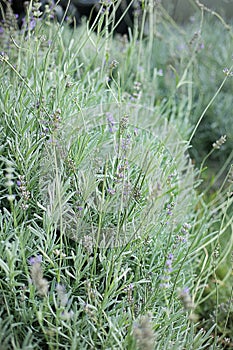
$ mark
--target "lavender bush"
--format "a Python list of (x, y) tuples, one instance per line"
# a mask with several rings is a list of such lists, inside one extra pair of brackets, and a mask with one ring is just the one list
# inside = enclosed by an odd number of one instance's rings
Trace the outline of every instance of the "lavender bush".
[[(35, 26), (31, 28), (27, 26), (19, 32), (5, 30), (2, 38), (0, 100), (1, 107), (0, 190), (1, 201), (0, 222), (0, 278), (2, 296), (0, 320), (0, 342), (2, 349), (189, 349), (221, 349), (226, 342), (227, 326), (219, 332), (218, 318), (215, 312), (215, 322), (207, 325), (200, 317), (199, 306), (207, 300), (208, 282), (215, 276), (224, 256), (232, 250), (232, 242), (226, 249), (218, 244), (232, 226), (232, 183), (229, 175), (213, 198), (206, 202), (202, 193), (198, 192), (204, 166), (197, 170), (189, 156), (190, 140), (195, 126), (184, 112), (184, 103), (190, 96), (185, 94), (173, 105), (174, 117), (169, 115), (171, 106), (156, 97), (165, 73), (160, 66), (153, 67), (152, 52), (156, 33), (156, 17), (165, 22), (159, 2), (145, 1), (143, 17), (150, 29), (148, 37), (143, 39), (144, 28), (136, 27), (129, 37), (113, 37), (112, 32), (93, 34), (85, 24), (74, 32), (66, 26), (39, 20), (34, 14)], [(222, 141), (213, 140), (213, 145), (222, 146), (223, 136)], [(218, 293), (217, 282), (214, 291)]]

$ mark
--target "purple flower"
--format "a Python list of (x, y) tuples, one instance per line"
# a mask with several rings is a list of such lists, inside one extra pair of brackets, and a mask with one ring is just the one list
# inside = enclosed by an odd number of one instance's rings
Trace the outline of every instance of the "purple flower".
[(25, 16), (22, 20), (22, 26), (23, 28), (27, 28), (27, 30), (31, 31), (35, 28), (36, 24), (36, 20), (34, 18), (30, 18), (30, 19), (28, 22)]
[(173, 214), (173, 210), (174, 204), (173, 202), (169, 203), (168, 203), (166, 207), (167, 211), (167, 215), (171, 216)]
[(112, 195), (113, 195), (117, 192), (113, 189), (109, 188), (108, 190), (107, 188), (108, 193)]
[(191, 229), (191, 225), (186, 223), (184, 223), (181, 229), (181, 233), (185, 235), (187, 235), (189, 230)]
[(165, 288), (165, 289), (170, 287), (171, 286), (170, 282), (171, 278), (171, 275), (170, 275), (173, 270), (172, 268), (172, 264), (174, 257), (175, 256), (171, 253), (169, 253), (167, 258), (165, 262), (164, 274), (165, 275), (161, 276), (162, 283), (160, 285), (161, 288)]
[(182, 295), (189, 295), (189, 288), (188, 287), (184, 287), (182, 291), (181, 292)]
[(157, 72), (158, 77), (159, 76), (163, 76), (163, 70), (160, 68)]
[(126, 138), (122, 138), (122, 142), (121, 146), (123, 150), (127, 150), (127, 149), (131, 142), (131, 135), (127, 135)]
[(132, 283), (130, 283), (128, 288), (129, 288), (131, 291), (134, 287)]
[(32, 30), (35, 28), (36, 24), (36, 20), (33, 18), (32, 18), (29, 23), (29, 28), (27, 29)]
[(183, 289), (178, 289), (178, 296), (181, 301), (183, 304), (185, 310), (188, 311), (193, 310), (195, 306), (194, 304), (188, 287), (184, 287)]
[(115, 121), (111, 113), (106, 113), (107, 117), (108, 124), (109, 128), (109, 132), (112, 133), (115, 131), (114, 124), (115, 126)]
[(39, 264), (42, 263), (42, 255), (36, 255), (38, 256), (33, 256), (28, 259), (29, 264), (32, 265), (37, 264), (35, 263)]
[(174, 256), (171, 252), (170, 254), (169, 252), (168, 257), (165, 263), (166, 267), (166, 271), (169, 273), (172, 272), (172, 261), (173, 263)]

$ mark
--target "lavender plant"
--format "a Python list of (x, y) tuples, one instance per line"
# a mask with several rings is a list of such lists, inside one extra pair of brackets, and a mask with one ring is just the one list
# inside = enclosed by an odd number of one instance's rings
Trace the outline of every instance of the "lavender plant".
[[(84, 25), (73, 32), (67, 27), (45, 21), (28, 32), (29, 28), (13, 46), (1, 54), (0, 83), (1, 126), (0, 171), (0, 209), (0, 280), (2, 295), (0, 321), (0, 340), (4, 349), (149, 349), (215, 349), (222, 344), (218, 339), (218, 319), (214, 313), (215, 322), (200, 330), (198, 322), (199, 306), (206, 302), (209, 281), (218, 268), (227, 250), (220, 247), (218, 256), (213, 254), (225, 233), (232, 227), (232, 218), (229, 213), (232, 205), (231, 187), (222, 190), (207, 204), (197, 190), (201, 176), (189, 157), (188, 131), (195, 127), (188, 120), (181, 133), (185, 97), (173, 105), (176, 118), (168, 118), (171, 106), (156, 99), (154, 89), (164, 77), (158, 65), (151, 76), (152, 63), (144, 58), (151, 57), (154, 40), (153, 32), (145, 40), (138, 27), (128, 39), (93, 33)], [(152, 1), (144, 1), (144, 17), (149, 12), (150, 26), (156, 25)], [(226, 139), (214, 142), (217, 147)], [(159, 15), (157, 3), (154, 11)]]

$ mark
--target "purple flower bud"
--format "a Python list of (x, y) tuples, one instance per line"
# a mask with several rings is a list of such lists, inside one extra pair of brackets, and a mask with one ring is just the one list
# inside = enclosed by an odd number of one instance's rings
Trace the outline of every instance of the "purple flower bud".
[(181, 293), (184, 295), (187, 294), (188, 296), (189, 292), (189, 288), (188, 287), (184, 287)]
[(108, 193), (112, 195), (114, 195), (116, 191), (113, 189), (109, 188), (108, 190), (107, 188)]
[(163, 76), (163, 70), (160, 68), (157, 72), (158, 77), (159, 76)]

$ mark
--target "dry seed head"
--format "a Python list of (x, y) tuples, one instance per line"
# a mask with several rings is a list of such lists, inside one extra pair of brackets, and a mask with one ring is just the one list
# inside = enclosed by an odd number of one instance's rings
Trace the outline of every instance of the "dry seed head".
[(40, 256), (32, 257), (29, 260), (30, 265), (31, 263), (31, 278), (32, 282), (36, 289), (38, 294), (41, 296), (46, 296), (48, 292), (49, 286), (49, 282), (44, 278), (43, 277), (43, 273), (41, 265), (42, 260), (42, 256), (38, 255)]
[(141, 350), (152, 350), (154, 349), (155, 341), (155, 335), (152, 326), (151, 316), (148, 314), (149, 315), (142, 316), (137, 323), (134, 324), (133, 330), (133, 334), (136, 340), (138, 348)]
[(222, 145), (226, 142), (226, 135), (224, 135), (219, 138), (221, 139), (219, 139), (215, 142), (214, 142), (212, 146), (213, 146), (214, 149), (220, 149)]

